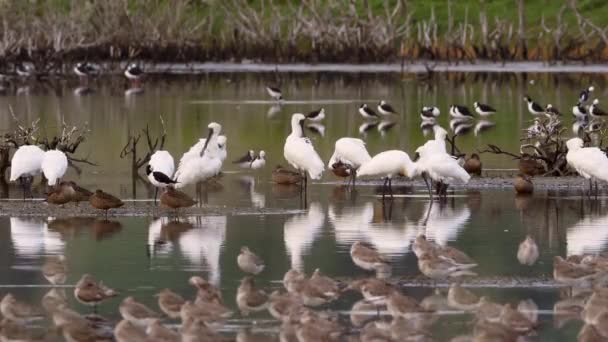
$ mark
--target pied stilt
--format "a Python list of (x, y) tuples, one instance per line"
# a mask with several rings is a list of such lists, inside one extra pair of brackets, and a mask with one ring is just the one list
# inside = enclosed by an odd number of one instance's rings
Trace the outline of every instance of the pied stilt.
[(569, 166), (575, 169), (580, 175), (589, 180), (590, 190), (591, 193), (592, 179), (600, 180), (608, 182), (608, 156), (606, 156), (605, 152), (596, 147), (583, 147), (584, 143), (582, 139), (578, 138), (572, 138), (565, 143), (568, 149), (566, 157)]
[(286, 139), (284, 146), (284, 157), (289, 164), (297, 170), (303, 173), (304, 181), (303, 190), (306, 194), (307, 180), (306, 172), (313, 179), (320, 179), (324, 169), (324, 164), (314, 148), (310, 139), (304, 136), (303, 124), (306, 118), (303, 114), (299, 113), (292, 114), (291, 125), (292, 132)]
[(437, 118), (440, 114), (440, 109), (434, 106), (426, 107), (427, 106), (423, 107), (422, 108), (420, 112), (420, 116), (422, 120), (426, 120), (433, 119)]
[(392, 189), (392, 178), (396, 176), (404, 176), (410, 178), (417, 176), (417, 169), (416, 164), (412, 161), (407, 153), (399, 150), (390, 150), (379, 153), (362, 165), (357, 171), (357, 177), (381, 176), (384, 180), (383, 187), (383, 199), (388, 191), (392, 199), (393, 196)]
[(539, 104), (533, 101), (529, 96), (525, 96), (523, 100), (527, 102), (527, 107), (529, 112), (533, 115), (540, 115), (545, 113), (545, 111), (543, 107)]
[(142, 79), (144, 75), (144, 71), (143, 70), (139, 65), (135, 63), (130, 63), (127, 67), (124, 72), (124, 76), (129, 80), (131, 81), (133, 89), (134, 88), (139, 88), (140, 86), (141, 79)]
[(381, 100), (378, 105), (377, 108), (379, 112), (383, 115), (396, 115), (397, 113), (395, 109), (389, 104), (386, 101), (382, 100)]
[(43, 162), (45, 152), (37, 146), (33, 145), (25, 145), (18, 148), (11, 160), (11, 166), (10, 182), (19, 181), (23, 189), (23, 198), (25, 201), (26, 192), (29, 192), (34, 175), (35, 176), (42, 172), (42, 160)]
[(548, 104), (546, 107), (545, 111), (545, 115), (550, 118), (553, 117), (561, 116), (562, 115), (561, 113), (557, 108), (552, 106), (552, 104)]
[(42, 171), (45, 177), (48, 181), (48, 185), (51, 187), (55, 186), (60, 178), (66, 173), (68, 165), (68, 160), (64, 152), (57, 150), (49, 150), (44, 153), (43, 159), (41, 165)]
[[(356, 171), (365, 163), (372, 159), (366, 148), (363, 140), (355, 138), (344, 137), (339, 139), (335, 143), (335, 147), (334, 152), (328, 163), (328, 168), (333, 171), (339, 170), (340, 175), (344, 176), (346, 174), (351, 177), (349, 184), (352, 182), (352, 187), (355, 188), (356, 175)], [(345, 167), (349, 172), (344, 172)]]
[(481, 103), (477, 102), (474, 102), (474, 108), (477, 113), (481, 116), (486, 116), (491, 115), (496, 113), (496, 109), (486, 104)]
[(588, 113), (593, 117), (606, 117), (608, 114), (600, 108), (598, 107), (599, 101), (598, 99), (594, 99), (591, 106), (589, 108)]
[(367, 120), (374, 119), (379, 119), (379, 116), (373, 109), (369, 108), (367, 104), (362, 104), (359, 108), (359, 112), (364, 119), (369, 119)]
[(577, 120), (584, 120), (587, 118), (588, 112), (584, 105), (579, 101), (576, 105), (572, 107), (572, 113)]
[(15, 69), (16, 74), (20, 77), (25, 78), (30, 77), (33, 73), (33, 68), (31, 65), (27, 65), (23, 63), (20, 62), (16, 64)]
[(255, 156), (255, 158), (251, 164), (251, 169), (259, 169), (264, 167), (266, 163), (266, 158), (265, 160), (266, 154), (264, 150), (261, 150), (258, 155)]
[(159, 150), (152, 155), (146, 169), (146, 173), (149, 181), (155, 188), (154, 203), (156, 203), (158, 192), (158, 188), (166, 188), (177, 183), (176, 181), (172, 179), (175, 168), (174, 160), (169, 151)]
[(588, 100), (590, 92), (592, 92), (594, 91), (594, 87), (593, 86), (589, 86), (589, 87), (581, 91), (579, 95), (579, 102), (582, 103), (586, 102)]
[(99, 73), (99, 67), (96, 65), (86, 62), (79, 62), (74, 66), (73, 70), (74, 72), (78, 77), (85, 78), (89, 76), (95, 75)]
[(278, 87), (266, 86), (266, 90), (273, 100), (278, 101), (282, 100), (282, 93), (280, 89)]
[(324, 108), (320, 108), (320, 109), (309, 112), (306, 116), (306, 118), (310, 121), (316, 122), (321, 121), (325, 118), (325, 112)]
[(471, 119), (474, 117), (473, 116), (469, 109), (465, 106), (459, 105), (454, 105), (456, 104), (452, 105), (451, 104), (449, 111), (450, 115), (454, 118), (465, 119)]
[(238, 159), (233, 161), (233, 164), (237, 164), (239, 167), (244, 168), (251, 168), (252, 163), (255, 159), (255, 153), (253, 150), (249, 150), (246, 154)]

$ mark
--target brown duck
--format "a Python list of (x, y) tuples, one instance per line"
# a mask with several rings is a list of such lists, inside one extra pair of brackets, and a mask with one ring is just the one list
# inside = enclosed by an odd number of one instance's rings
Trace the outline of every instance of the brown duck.
[(479, 155), (475, 153), (473, 153), (470, 158), (466, 159), (466, 160), (463, 167), (469, 174), (473, 175), (481, 176), (482, 168), (482, 163), (481, 163)]
[(534, 190), (534, 188), (533, 184), (531, 180), (531, 177), (526, 174), (519, 174), (516, 178), (514, 182), (514, 187), (517, 193), (520, 194), (532, 194)]
[(79, 203), (77, 202), (89, 201), (91, 196), (93, 195), (93, 192), (89, 191), (89, 190), (82, 187), (81, 187), (73, 181), (69, 181), (67, 182), (66, 182), (70, 187), (72, 191), (72, 196), (71, 201)]
[(272, 180), (274, 183), (287, 185), (296, 184), (300, 183), (302, 181), (302, 177), (299, 173), (286, 169), (279, 165), (275, 167), (272, 173)]
[(172, 187), (167, 187), (165, 191), (160, 197), (160, 203), (165, 206), (177, 210), (181, 208), (185, 208), (193, 206), (197, 202), (183, 192), (177, 190)]
[(523, 154), (519, 161), (519, 169), (520, 173), (530, 176), (541, 175), (545, 173), (545, 169), (542, 163), (537, 160), (532, 158), (529, 154)]
[(56, 186), (50, 189), (50, 192), (48, 192), (46, 202), (57, 205), (64, 205), (72, 200), (72, 189), (70, 185), (66, 181), (62, 181)]
[(123, 206), (125, 203), (118, 198), (110, 194), (104, 192), (98, 189), (89, 199), (90, 204), (96, 209), (105, 210), (107, 215), (109, 209), (118, 208)]

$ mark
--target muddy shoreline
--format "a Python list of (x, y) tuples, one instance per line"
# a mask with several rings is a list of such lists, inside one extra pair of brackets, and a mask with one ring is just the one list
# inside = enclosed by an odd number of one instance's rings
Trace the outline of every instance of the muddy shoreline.
[[(107, 216), (103, 211), (94, 209), (86, 203), (81, 203), (77, 206), (71, 202), (63, 206), (50, 205), (40, 198), (36, 198), (32, 200), (10, 199), (0, 200), (0, 217), (16, 216), (23, 217), (94, 217), (103, 219)], [(202, 204), (204, 205), (179, 210), (178, 217), (218, 215), (281, 215), (301, 213), (304, 209), (263, 208), (263, 209), (248, 207), (234, 207)], [(163, 216), (176, 217), (176, 211), (155, 205), (152, 200), (136, 200), (124, 199), (125, 205), (121, 208), (109, 210), (107, 217), (159, 217)], [(548, 191), (571, 191), (573, 196), (581, 196), (586, 189), (588, 183), (580, 177), (545, 177), (533, 179), (537, 192)], [(450, 188), (455, 190), (454, 196), (462, 196), (458, 191), (467, 190), (498, 190), (511, 191), (513, 187), (513, 179), (509, 177), (482, 177), (473, 179), (466, 185), (455, 185)], [(393, 185), (395, 192), (395, 197), (426, 197), (426, 188), (424, 183), (420, 180), (409, 181), (405, 180), (394, 180)], [(367, 192), (369, 187), (376, 187), (375, 191), (368, 195), (380, 198), (379, 188), (383, 183), (378, 181), (359, 181), (357, 185), (360, 190)], [(342, 186), (341, 182), (332, 181), (309, 184), (309, 202), (314, 200), (315, 188), (321, 186)]]

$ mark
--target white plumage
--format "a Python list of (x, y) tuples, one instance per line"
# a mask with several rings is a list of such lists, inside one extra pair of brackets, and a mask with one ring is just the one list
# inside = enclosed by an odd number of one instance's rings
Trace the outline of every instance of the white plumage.
[(447, 137), (447, 131), (438, 125), (433, 126), (434, 136), (434, 140), (430, 140), (426, 142), (423, 146), (425, 150), (442, 151), (443, 153), (447, 153), (446, 145), (445, 141)]
[(219, 135), (217, 139), (218, 154), (220, 159), (223, 163), (227, 157), (227, 137), (223, 135)]
[(412, 178), (417, 175), (416, 164), (412, 161), (407, 153), (399, 150), (388, 150), (380, 153), (376, 155), (367, 162), (362, 165), (357, 172), (357, 176), (361, 177), (368, 176), (377, 176), (390, 179), (395, 176), (400, 175)]
[(336, 141), (334, 152), (328, 163), (328, 167), (332, 170), (334, 163), (340, 163), (348, 165), (356, 170), (362, 165), (372, 159), (365, 146), (365, 142), (361, 139), (344, 137), (346, 138), (341, 138)]
[(261, 150), (252, 163), (251, 162), (250, 168), (253, 169), (259, 169), (265, 166), (266, 162), (265, 155), (266, 157), (265, 151)]
[(66, 173), (68, 165), (68, 160), (65, 154), (58, 150), (49, 150), (44, 153), (43, 159), (41, 165), (42, 170), (45, 177), (48, 181), (48, 186), (54, 186), (61, 177)]
[(323, 162), (315, 150), (310, 139), (303, 136), (303, 130), (302, 126), (306, 117), (300, 113), (292, 114), (291, 124), (292, 132), (287, 138), (284, 147), (284, 157), (291, 166), (301, 172), (307, 172), (311, 179), (320, 179), (324, 169), (324, 164)]
[(447, 184), (456, 183), (467, 183), (470, 179), (470, 175), (459, 165), (458, 161), (445, 152), (439, 145), (426, 145), (426, 144), (418, 148), (416, 152), (420, 154), (420, 158), (417, 162), (418, 172), (422, 173), (425, 172), (433, 181), (440, 182)]
[(11, 161), (11, 170), (10, 181), (15, 181), (21, 177), (30, 177), (39, 174), (42, 170), (42, 163), (45, 152), (37, 146), (31, 145), (25, 145), (18, 148), (14, 154)]
[(225, 140), (222, 148), (218, 144), (218, 138), (222, 126), (214, 122), (208, 125), (209, 131), (207, 139), (201, 139), (182, 156), (177, 171), (175, 172), (176, 188), (181, 188), (191, 184), (199, 182), (215, 176), (220, 172), (223, 163), (222, 158), (223, 154), (222, 150), (225, 150)]
[[(159, 150), (154, 153), (150, 158), (149, 164), (151, 171), (156, 172), (161, 172), (165, 175), (170, 178), (172, 177), (175, 170), (175, 166), (173, 158), (169, 152), (164, 150)], [(158, 182), (154, 177), (153, 173), (149, 173), (148, 176), (149, 181), (156, 187), (166, 187), (168, 184)]]
[(596, 147), (583, 147), (584, 144), (582, 139), (578, 138), (572, 138), (566, 142), (568, 150), (566, 158), (569, 165), (577, 171), (582, 176), (587, 179), (593, 178), (605, 181), (608, 181), (608, 158), (603, 151)]

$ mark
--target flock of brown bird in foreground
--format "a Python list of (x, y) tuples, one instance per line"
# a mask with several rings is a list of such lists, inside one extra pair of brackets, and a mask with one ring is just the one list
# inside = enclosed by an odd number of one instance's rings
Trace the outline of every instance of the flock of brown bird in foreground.
[[(351, 246), (350, 255), (354, 264), (367, 271), (375, 272), (376, 276), (342, 282), (323, 275), (318, 268), (310, 277), (295, 269), (288, 270), (283, 279), (284, 290), (275, 290), (270, 294), (257, 287), (253, 277), (264, 271), (265, 262), (247, 247), (242, 247), (237, 259), (238, 267), (248, 275), (242, 279), (236, 294), (236, 303), (242, 317), (254, 312), (266, 311), (281, 323), (280, 334), (281, 341), (432, 341), (431, 327), (439, 318), (441, 311), (456, 310), (473, 315), (475, 322), (472, 334), (456, 337), (456, 341), (516, 341), (519, 337), (531, 334), (539, 327), (537, 305), (531, 300), (522, 301), (516, 306), (510, 303), (500, 304), (461, 286), (462, 276), (475, 276), (473, 270), (478, 264), (465, 253), (453, 247), (439, 245), (419, 235), (413, 245), (413, 251), (418, 258), (418, 265), (422, 274), (436, 281), (457, 278), (449, 287), (446, 295), (437, 290), (420, 302), (404, 294), (397, 285), (388, 281), (391, 265), (378, 251), (362, 242), (356, 242)], [(123, 299), (118, 308), (122, 320), (114, 326), (99, 315), (82, 315), (69, 307), (65, 293), (59, 288), (54, 288), (42, 298), (42, 310), (19, 301), (10, 293), (6, 294), (0, 303), (0, 311), (4, 318), (0, 324), (1, 341), (41, 341), (48, 340), (59, 334), (69, 341), (115, 341), (124, 342), (153, 341), (224, 341), (228, 338), (217, 332), (234, 314), (226, 305), (220, 289), (198, 276), (192, 276), (188, 282), (196, 289), (196, 295), (191, 301), (166, 288), (155, 295), (161, 314), (130, 296)], [(555, 319), (567, 320), (578, 318), (586, 322), (579, 335), (581, 341), (602, 341), (608, 338), (608, 289), (600, 287), (608, 281), (608, 257), (600, 255), (581, 255), (566, 258), (554, 257), (554, 277), (556, 281), (570, 287), (577, 293), (555, 304)], [(78, 302), (94, 308), (103, 301), (118, 296), (117, 292), (85, 273), (77, 283), (73, 292)], [(358, 292), (363, 297), (352, 306), (349, 327), (338, 320), (337, 314), (313, 309), (335, 301), (348, 291)], [(53, 286), (65, 283), (68, 271), (64, 257), (49, 257), (42, 268), (43, 275)], [(520, 244), (517, 256), (521, 264), (531, 265), (539, 258), (538, 248), (532, 238), (528, 237)], [(45, 331), (31, 327), (30, 323), (43, 318), (46, 313), (56, 327)], [(178, 331), (161, 323), (164, 318), (182, 320)], [(247, 340), (247, 335), (240, 333), (236, 340)]]
[[(53, 204), (60, 205), (64, 205), (70, 202), (77, 203), (87, 201), (96, 209), (104, 210), (107, 216), (109, 210), (124, 206), (124, 202), (118, 198), (99, 189), (93, 192), (81, 187), (72, 181), (61, 181), (58, 185), (51, 188), (47, 194), (47, 202)], [(171, 187), (167, 187), (160, 197), (160, 203), (166, 207), (177, 210), (192, 206), (197, 203), (190, 197), (184, 193)]]

